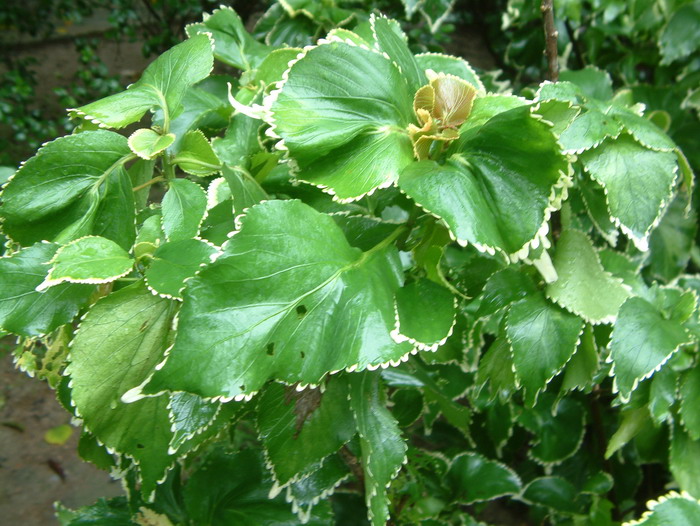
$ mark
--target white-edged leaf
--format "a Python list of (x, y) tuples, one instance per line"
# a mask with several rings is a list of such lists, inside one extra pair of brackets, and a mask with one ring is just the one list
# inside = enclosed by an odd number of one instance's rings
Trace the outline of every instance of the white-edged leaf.
[(95, 284), (111, 282), (129, 273), (132, 269), (134, 261), (126, 251), (114, 242), (98, 236), (91, 236), (78, 239), (60, 248), (51, 261), (51, 268), (45, 280), (36, 290), (42, 290), (65, 282)]
[(547, 286), (547, 296), (566, 309), (580, 316), (590, 323), (609, 323), (615, 320), (620, 307), (630, 295), (628, 289), (623, 286), (621, 280), (614, 278), (604, 270), (596, 252), (590, 240), (584, 233), (572, 230), (563, 231), (557, 243), (553, 263), (559, 279)]
[(378, 375), (366, 372), (350, 376), (350, 403), (355, 419), (359, 435), (362, 454), (362, 465), (365, 476), (365, 492), (369, 518), (373, 526), (384, 526), (389, 518), (389, 502), (386, 491), (391, 482), (397, 475), (405, 461), (407, 448), (397, 423), (385, 405), (385, 394)]

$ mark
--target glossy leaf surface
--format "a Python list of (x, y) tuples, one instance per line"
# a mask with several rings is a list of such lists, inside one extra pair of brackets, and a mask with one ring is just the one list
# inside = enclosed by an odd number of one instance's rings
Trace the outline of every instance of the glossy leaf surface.
[(141, 282), (107, 296), (95, 305), (81, 323), (71, 348), (70, 363), (67, 372), (71, 378), (72, 396), (78, 413), (84, 420), (86, 427), (106, 446), (135, 459), (139, 462), (144, 494), (149, 494), (174, 460), (167, 452), (172, 435), (168, 415), (168, 397), (151, 398), (131, 403), (123, 403), (121, 396), (143, 382), (155, 365), (160, 361), (167, 345), (173, 315), (171, 302), (151, 294)]
[(381, 246), (364, 253), (350, 246), (332, 219), (297, 201), (270, 201), (251, 208), (241, 220), (241, 229), (227, 245), (222, 256), (189, 282), (180, 319), (183, 324), (165, 366), (156, 372), (147, 389), (150, 393), (164, 389), (187, 390), (205, 396), (237, 396), (256, 392), (269, 377), (289, 382), (317, 383), (329, 372), (351, 367), (363, 368), (399, 359), (411, 350), (411, 345), (394, 343), (389, 335), (394, 323), (394, 293), (403, 281), (395, 248)]
[(94, 290), (94, 286), (68, 283), (53, 287), (41, 293), (35, 290), (43, 282), (49, 270), (49, 263), (59, 248), (56, 244), (42, 243), (21, 250), (14, 254), (0, 258), (0, 328), (24, 336), (33, 337), (45, 334), (70, 321), (77, 315), (79, 308), (85, 304)]

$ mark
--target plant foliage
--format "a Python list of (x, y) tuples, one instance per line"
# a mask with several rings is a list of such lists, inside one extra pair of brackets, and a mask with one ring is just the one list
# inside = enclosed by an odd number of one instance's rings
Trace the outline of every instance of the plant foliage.
[[(186, 29), (189, 38), (163, 54), (126, 90), (69, 111), (80, 122), (75, 132), (45, 145), (4, 184), (0, 212), (7, 249), (0, 263), (0, 328), (19, 336), (17, 366), (52, 383), (62, 403), (82, 422), (81, 456), (121, 478), (128, 495), (73, 511), (58, 507), (61, 524), (387, 524), (481, 524), (495, 507), (536, 524), (636, 524), (695, 524), (700, 512), (699, 322), (696, 229), (692, 165), (659, 120), (603, 70), (590, 66), (516, 95), (490, 91), (466, 60), (441, 53), (415, 53), (398, 21), (336, 2), (283, 1), (273, 5), (257, 25), (264, 42), (249, 34), (234, 9), (222, 7)], [(407, 18), (419, 12), (435, 29), (451, 2), (404, 2)], [(662, 31), (660, 52), (666, 64), (694, 51)], [(641, 465), (655, 471), (650, 494), (640, 493)], [(239, 77), (218, 74), (216, 62), (242, 70)], [(658, 498), (642, 516), (643, 497)], [(664, 495), (667, 482), (682, 491)]]

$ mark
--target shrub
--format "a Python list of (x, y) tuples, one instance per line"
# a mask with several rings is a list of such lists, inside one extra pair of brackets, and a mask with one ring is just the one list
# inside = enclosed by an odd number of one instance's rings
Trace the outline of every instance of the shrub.
[[(698, 276), (687, 273), (696, 234), (692, 171), (684, 154), (640, 104), (614, 88), (608, 73), (594, 67), (562, 73), (562, 82), (543, 82), (526, 97), (487, 91), (478, 74), (461, 58), (435, 53), (414, 54), (398, 21), (331, 3), (283, 2), (271, 8), (283, 14), (265, 44), (247, 33), (235, 11), (223, 7), (187, 29), (188, 39), (160, 56), (129, 89), (70, 111), (81, 122), (75, 133), (44, 145), (4, 186), (0, 211), (9, 252), (0, 262), (0, 326), (19, 337), (17, 365), (53, 384), (63, 405), (83, 424), (80, 455), (122, 479), (128, 495), (74, 511), (58, 508), (62, 524), (230, 524), (361, 524), (365, 513), (370, 524), (476, 524), (497, 510), (535, 523), (612, 525), (641, 515), (641, 501), (656, 497), (641, 522), (691, 523), (700, 512), (700, 421), (697, 409)], [(300, 48), (282, 45), (306, 33), (297, 23), (331, 30), (315, 44)], [(214, 60), (243, 71), (238, 79), (212, 73)], [(149, 111), (152, 121), (125, 136), (115, 131), (141, 122)], [(667, 483), (683, 491), (667, 493)]]

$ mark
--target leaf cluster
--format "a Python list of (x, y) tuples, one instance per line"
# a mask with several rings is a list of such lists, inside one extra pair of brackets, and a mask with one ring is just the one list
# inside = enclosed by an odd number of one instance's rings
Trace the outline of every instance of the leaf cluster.
[[(189, 38), (158, 57), (128, 89), (69, 111), (79, 124), (74, 133), (46, 144), (3, 184), (0, 209), (7, 250), (0, 262), (0, 328), (21, 338), (14, 356), (19, 367), (50, 382), (66, 409), (83, 422), (80, 455), (122, 479), (128, 495), (75, 511), (58, 508), (62, 524), (362, 524), (487, 524), (494, 509), (536, 523), (588, 525), (691, 523), (700, 509), (699, 320), (694, 176), (691, 162), (658, 119), (601, 69), (589, 66), (515, 95), (488, 91), (477, 72), (459, 56), (413, 52), (399, 22), (375, 13), (361, 17), (338, 3), (283, 0), (270, 9), (282, 14), (264, 41), (247, 32), (237, 12), (223, 6), (185, 29)], [(643, 465), (655, 475), (641, 489)], [(312, 20), (313, 32), (293, 28)], [(242, 71), (230, 77), (217, 64)], [(639, 501), (654, 498), (645, 514)]]

